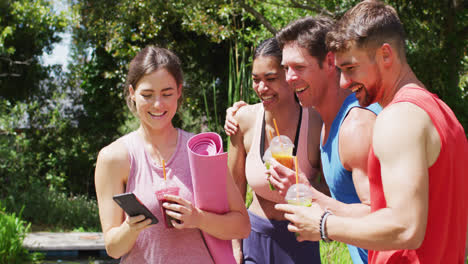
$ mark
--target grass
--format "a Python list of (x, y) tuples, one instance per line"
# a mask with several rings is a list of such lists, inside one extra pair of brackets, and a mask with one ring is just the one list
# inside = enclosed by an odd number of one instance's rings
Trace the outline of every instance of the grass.
[(346, 244), (340, 242), (334, 241), (327, 243), (320, 241), (320, 249), (321, 263), (324, 264), (345, 264), (352, 263), (352, 260), (350, 255)]

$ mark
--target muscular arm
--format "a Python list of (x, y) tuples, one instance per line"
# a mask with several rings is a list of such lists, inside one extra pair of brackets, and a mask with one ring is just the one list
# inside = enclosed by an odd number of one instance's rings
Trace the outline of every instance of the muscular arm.
[[(104, 240), (107, 253), (114, 258), (118, 258), (130, 251), (134, 244), (141, 230), (148, 226), (151, 221), (150, 218), (135, 225), (130, 226), (125, 220), (125, 215), (123, 211), (112, 199), (113, 195), (124, 192), (124, 186), (130, 170), (130, 165), (127, 156), (128, 155), (124, 146), (118, 143), (114, 143), (101, 150), (98, 156), (95, 173), (95, 182), (100, 219), (104, 236)], [(145, 217), (138, 216), (139, 218), (134, 221), (141, 221)]]
[(434, 148), (429, 144), (440, 144), (440, 142), (428, 142), (428, 131), (435, 129), (428, 115), (421, 109), (411, 104), (405, 103), (399, 103), (384, 110), (379, 116), (375, 124), (373, 135), (373, 149), (380, 162), (383, 188), (387, 207), (361, 218), (342, 217), (333, 215), (328, 218), (326, 225), (330, 238), (343, 242), (369, 249), (378, 250), (405, 249), (414, 249), (419, 247), (423, 240), (426, 228), (428, 211), (428, 168), (437, 157), (430, 157), (427, 148)]
[(364, 216), (370, 213), (370, 205), (369, 182), (367, 175), (367, 161), (372, 139), (372, 132), (376, 117), (374, 113), (368, 110), (356, 107), (350, 111), (340, 127), (339, 136), (339, 151), (340, 159), (344, 168), (352, 172), (353, 183), (361, 203), (350, 204), (346, 204), (324, 195), (319, 196), (318, 202), (322, 208), (328, 208), (336, 215), (354, 217)]

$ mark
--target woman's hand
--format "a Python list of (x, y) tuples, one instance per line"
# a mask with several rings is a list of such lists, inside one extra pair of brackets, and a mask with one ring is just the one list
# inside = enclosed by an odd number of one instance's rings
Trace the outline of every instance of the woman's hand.
[(176, 219), (181, 223), (177, 223), (177, 221), (171, 220), (174, 227), (178, 229), (189, 228), (200, 228), (200, 219), (202, 211), (196, 207), (189, 201), (179, 196), (172, 195), (168, 195), (168, 194), (163, 197), (170, 202), (164, 202), (163, 206), (166, 210), (167, 215)]
[(126, 225), (129, 231), (132, 232), (136, 232), (138, 233), (145, 229), (149, 227), (152, 221), (150, 218), (144, 219), (147, 218), (143, 215), (139, 215), (137, 216), (131, 217), (127, 215), (126, 219), (123, 224), (124, 225)]
[[(270, 161), (270, 169), (265, 171), (265, 176), (268, 181), (273, 185), (280, 195), (285, 196), (290, 186), (296, 183), (296, 176), (295, 171), (288, 168), (284, 166), (272, 158)], [(311, 186), (307, 178), (303, 173), (299, 173), (298, 178), (300, 183), (306, 184), (307, 186)]]

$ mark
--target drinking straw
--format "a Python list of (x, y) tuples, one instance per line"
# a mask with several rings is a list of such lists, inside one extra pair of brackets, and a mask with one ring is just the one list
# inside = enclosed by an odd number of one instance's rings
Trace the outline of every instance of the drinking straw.
[(279, 137), (279, 141), (281, 144), (281, 138), (279, 132), (278, 126), (277, 125), (276, 120), (274, 117), (273, 120), (277, 136)]
[(166, 174), (165, 163), (164, 159), (162, 159), (163, 173), (164, 181), (166, 181)]
[(270, 142), (272, 140), (273, 136), (271, 130), (268, 130), (269, 134), (269, 136)]
[[(295, 158), (295, 166), (296, 180), (296, 184), (299, 184), (298, 183), (298, 164), (297, 155), (293, 158)], [(297, 190), (297, 187), (296, 188), (296, 198), (299, 199), (299, 194)], [(299, 185), (297, 185), (295, 185), (297, 186)]]
[(296, 180), (296, 184), (298, 184), (298, 163), (297, 156), (295, 156), (295, 166)]

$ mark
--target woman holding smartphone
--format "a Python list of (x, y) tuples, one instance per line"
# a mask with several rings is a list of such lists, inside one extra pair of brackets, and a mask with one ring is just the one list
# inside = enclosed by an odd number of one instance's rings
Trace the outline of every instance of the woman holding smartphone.
[[(247, 237), (250, 231), (249, 219), (242, 199), (231, 176), (227, 176), (227, 195), (230, 212), (220, 215), (204, 211), (194, 206), (192, 181), (189, 165), (186, 144), (192, 134), (174, 127), (172, 121), (182, 97), (182, 71), (178, 57), (169, 50), (148, 45), (131, 61), (124, 92), (128, 106), (141, 122), (138, 129), (118, 139), (102, 149), (98, 157), (95, 174), (95, 182), (100, 216), (107, 253), (114, 258), (122, 258), (120, 263), (214, 263), (204, 241), (200, 230), (218, 238), (226, 240)], [(169, 182), (180, 189), (178, 195), (168, 195), (164, 197), (167, 201), (163, 205), (168, 215), (174, 218), (171, 222), (174, 228), (168, 228), (162, 224), (150, 225), (152, 220), (141, 215), (130, 217), (111, 199), (114, 195), (126, 192), (133, 192), (149, 210), (160, 220), (164, 217), (161, 212), (155, 192)], [(164, 179), (163, 162), (165, 161), (166, 179)]]

